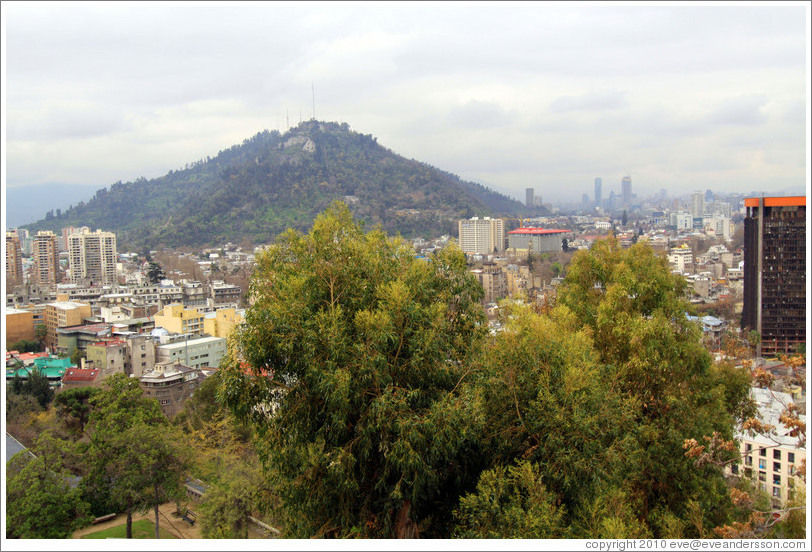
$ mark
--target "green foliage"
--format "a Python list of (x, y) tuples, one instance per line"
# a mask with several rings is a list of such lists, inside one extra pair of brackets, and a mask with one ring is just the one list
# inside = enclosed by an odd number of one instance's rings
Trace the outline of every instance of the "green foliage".
[(150, 261), (148, 267), (147, 276), (151, 284), (156, 284), (162, 280), (165, 276), (165, 272), (162, 267), (158, 263), (154, 261)]
[(482, 474), (475, 494), (469, 494), (461, 498), (459, 509), (454, 512), (457, 524), (454, 536), (458, 538), (526, 538), (545, 539), (568, 538), (570, 532), (564, 523), (564, 513), (554, 494), (547, 491), (542, 482), (543, 474), (539, 466), (524, 462), (518, 465), (506, 468), (499, 466)]
[(16, 455), (9, 461), (6, 484), (6, 538), (27, 538), (48, 539), (67, 538), (76, 529), (88, 524), (92, 518), (88, 514), (88, 506), (81, 498), (79, 492), (68, 484), (69, 473), (64, 469), (59, 454), (45, 454), (45, 444), (53, 448), (53, 439), (46, 434), (37, 441), (32, 450), (37, 456), (33, 459), (26, 451)]
[(50, 404), (54, 397), (54, 391), (48, 379), (40, 370), (32, 368), (29, 372), (28, 377), (24, 379), (20, 378), (15, 374), (10, 390), (12, 393), (28, 395), (32, 396), (38, 403), (43, 410)]
[(32, 352), (37, 352), (41, 351), (41, 343), (35, 339), (34, 341), (28, 340), (19, 340), (19, 341), (12, 343), (6, 345), (6, 351), (17, 351), (21, 353)]
[(86, 358), (86, 350), (81, 350), (77, 347), (75, 347), (72, 352), (70, 356), (71, 361), (74, 365), (79, 366), (81, 365), (81, 360)]
[[(155, 539), (155, 524), (146, 519), (141, 519), (132, 523), (132, 539)], [(119, 539), (126, 538), (126, 525), (118, 525), (82, 536), (81, 539)], [(160, 527), (160, 539), (178, 539), (175, 535)]]
[(200, 523), (203, 538), (218, 538), (241, 539), (248, 538), (249, 518), (258, 508), (261, 498), (264, 482), (257, 472), (249, 474), (233, 474), (225, 480), (209, 487), (200, 508), (202, 514)]
[(86, 424), (88, 423), (91, 412), (91, 399), (101, 391), (99, 389), (90, 387), (82, 387), (80, 388), (67, 389), (57, 394), (54, 403), (58, 415), (65, 427), (75, 435), (81, 435), (84, 431)]
[(287, 512), (287, 527), (293, 537), (346, 536), (390, 537), (401, 532), (413, 532), (420, 522), (450, 515), (450, 500), (472, 475), (466, 470), (482, 421), (476, 417), (476, 407), (459, 393), (466, 360), (485, 334), (484, 315), (478, 304), (483, 290), (467, 271), (465, 257), (458, 249), (447, 249), (426, 260), (417, 259), (412, 249), (399, 239), (389, 239), (379, 229), (366, 234), (344, 206), (335, 205), (317, 219), (310, 234), (287, 233), (258, 259), (251, 290), (254, 303), (232, 345), (224, 371), (223, 400), (238, 416), (255, 421), (261, 440), (258, 446)]

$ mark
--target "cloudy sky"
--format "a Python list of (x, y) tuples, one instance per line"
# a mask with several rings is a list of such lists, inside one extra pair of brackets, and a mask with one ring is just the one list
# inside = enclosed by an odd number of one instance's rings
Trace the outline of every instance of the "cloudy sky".
[(525, 187), (533, 186), (545, 201), (580, 200), (582, 193), (592, 194), (594, 177), (604, 178), (604, 196), (620, 190), (620, 177), (631, 174), (635, 193), (644, 196), (664, 188), (674, 195), (707, 189), (723, 192), (775, 191), (807, 184), (809, 2), (751, 5), (651, 5), (512, 3), (209, 3), (3, 2), (4, 68), (5, 182), (8, 189), (39, 184), (83, 185), (95, 190), (116, 181), (155, 177), (226, 148), (264, 129), (285, 129), (314, 114), (317, 119), (344, 122), (394, 151), (523, 198)]

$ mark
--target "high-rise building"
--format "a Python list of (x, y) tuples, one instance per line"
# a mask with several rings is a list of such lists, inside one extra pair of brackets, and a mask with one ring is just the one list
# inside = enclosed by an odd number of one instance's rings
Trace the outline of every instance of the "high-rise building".
[(594, 183), (594, 201), (596, 207), (602, 207), (602, 178), (596, 177)]
[(23, 283), (22, 255), (20, 239), (15, 232), (6, 232), (5, 238), (6, 252), (5, 250), (6, 264), (6, 282), (7, 290), (11, 291), (15, 285), (19, 285)]
[(529, 207), (534, 207), (535, 205), (535, 199), (534, 188), (526, 188), (526, 206)]
[(694, 192), (691, 196), (691, 204), (690, 211), (691, 215), (695, 218), (699, 218), (704, 216), (705, 207), (704, 206), (704, 194), (701, 192)]
[(32, 254), (34, 262), (34, 272), (33, 279), (35, 283), (42, 284), (55, 284), (59, 283), (59, 279), (58, 249), (57, 238), (53, 232), (47, 231), (40, 231), (33, 237), (32, 248)]
[(70, 271), (70, 278), (72, 283), (93, 284), (112, 284), (116, 282), (116, 269), (117, 255), (115, 234), (99, 230), (92, 232), (84, 228), (67, 236)]
[(631, 203), (632, 197), (632, 185), (630, 176), (624, 176), (621, 181), (621, 189), (623, 205), (624, 207), (628, 207)]
[(489, 217), (485, 217), (481, 219), (477, 217), (469, 219), (463, 219), (458, 221), (459, 238), (460, 247), (463, 252), (471, 254), (488, 254), (498, 251), (503, 251), (505, 239), (504, 230), (504, 221), (501, 219), (493, 219)]
[(789, 197), (762, 197), (745, 199), (746, 217), (744, 223), (744, 299), (741, 326), (759, 332), (762, 354), (774, 354), (778, 352), (791, 352), (800, 344), (805, 344), (806, 315), (806, 196)]

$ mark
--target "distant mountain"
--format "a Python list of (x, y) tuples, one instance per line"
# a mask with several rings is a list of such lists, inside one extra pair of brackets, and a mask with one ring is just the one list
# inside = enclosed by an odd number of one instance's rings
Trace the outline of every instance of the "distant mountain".
[(115, 232), (123, 247), (196, 247), (248, 240), (254, 243), (268, 243), (288, 227), (307, 230), (315, 216), (336, 199), (345, 201), (359, 219), (407, 237), (453, 234), (457, 218), (476, 216), (508, 216), (527, 215), (527, 209), (514, 199), (415, 160), (409, 160), (379, 145), (374, 137), (352, 131), (346, 124), (308, 121), (284, 134), (266, 130), (210, 158), (203, 159), (160, 178), (115, 184), (97, 191), (91, 199), (57, 213), (49, 212), (45, 219), (26, 226), (31, 230), (49, 229), (56, 231), (67, 226), (87, 226)]
[(79, 202), (88, 200), (96, 193), (96, 188), (85, 185), (78, 185), (49, 183), (33, 185), (22, 187), (7, 187), (5, 197), (6, 221), (7, 229), (33, 223), (43, 218), (49, 210), (63, 209)]

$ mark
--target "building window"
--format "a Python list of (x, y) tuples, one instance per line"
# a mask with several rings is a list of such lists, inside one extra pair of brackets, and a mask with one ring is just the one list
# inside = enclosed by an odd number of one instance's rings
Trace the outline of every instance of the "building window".
[(762, 471), (760, 472), (759, 473), (759, 481), (763, 481), (762, 482), (766, 481), (766, 473)]
[(773, 458), (776, 459), (780, 460), (781, 458), (781, 453), (780, 449), (774, 449), (773, 454)]
[(745, 451), (746, 453), (750, 453), (752, 450), (752, 444), (749, 444), (749, 443), (745, 445)]
[(745, 459), (745, 464), (748, 466), (752, 466), (753, 462), (752, 456), (747, 456)]
[(794, 463), (795, 461), (795, 457), (794, 453), (790, 452), (789, 452), (787, 456), (787, 461), (790, 463)]
[(773, 484), (776, 485), (780, 485), (781, 483), (781, 476), (776, 474), (774, 474), (773, 477)]
[(759, 459), (759, 469), (763, 470), (766, 469), (766, 460), (762, 459)]
[(161, 400), (161, 405), (164, 406), (162, 405), (167, 405), (169, 404), (169, 400)]
[(738, 464), (734, 464), (731, 466), (731, 470), (734, 475), (738, 475), (739, 471), (739, 467)]
[(773, 494), (772, 492), (773, 497), (780, 497), (780, 487), (773, 487)]
[(774, 462), (773, 465), (773, 471), (776, 472), (780, 472), (781, 470), (781, 464), (778, 462)]
[(766, 457), (766, 449), (763, 447), (761, 447), (759, 452), (761, 457)]

